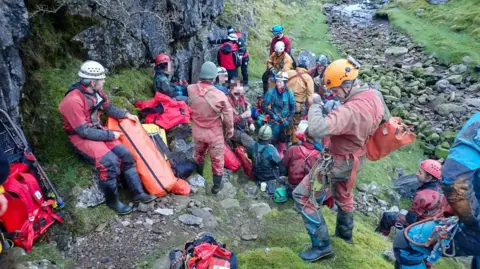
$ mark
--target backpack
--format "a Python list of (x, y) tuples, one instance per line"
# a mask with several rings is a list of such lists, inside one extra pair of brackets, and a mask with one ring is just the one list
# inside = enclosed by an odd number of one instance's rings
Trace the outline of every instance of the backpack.
[(213, 235), (209, 233), (202, 233), (194, 240), (185, 244), (183, 252), (178, 249), (173, 249), (170, 253), (170, 265), (169, 269), (238, 269), (238, 262), (235, 254), (228, 249), (225, 244), (216, 241)]
[(47, 229), (56, 221), (63, 223), (62, 218), (52, 211), (51, 205), (56, 202), (53, 200), (45, 200), (41, 189), (34, 175), (25, 163), (13, 163), (11, 166), (11, 172), (7, 180), (3, 185), (5, 191), (5, 195), (9, 203), (7, 210), (4, 215), (0, 217), (0, 221), (5, 231), (5, 237), (12, 240), (16, 246), (23, 247), (27, 252), (31, 251), (34, 242), (39, 238), (46, 233)]
[(381, 125), (377, 129), (367, 142), (367, 151), (366, 156), (369, 160), (374, 161), (378, 160), (386, 156), (392, 152), (406, 145), (411, 143), (415, 140), (416, 136), (411, 130), (402, 123), (402, 119), (398, 117), (393, 117)]

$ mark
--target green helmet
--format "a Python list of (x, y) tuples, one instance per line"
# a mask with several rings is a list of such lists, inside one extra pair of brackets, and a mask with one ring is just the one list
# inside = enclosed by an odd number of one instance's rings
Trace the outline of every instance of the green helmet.
[(261, 140), (267, 140), (271, 139), (272, 135), (272, 130), (270, 126), (268, 125), (263, 125), (260, 129), (258, 134), (258, 138)]
[(284, 203), (288, 201), (288, 199), (286, 187), (282, 186), (277, 188), (276, 189), (274, 195), (274, 202), (279, 203)]
[(202, 79), (214, 79), (216, 78), (218, 74), (217, 67), (213, 62), (209, 61), (208, 61), (204, 63), (201, 68), (200, 77)]

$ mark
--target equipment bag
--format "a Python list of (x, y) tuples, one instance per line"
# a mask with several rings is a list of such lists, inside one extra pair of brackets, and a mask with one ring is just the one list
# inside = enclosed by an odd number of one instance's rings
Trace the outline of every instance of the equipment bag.
[(237, 269), (237, 259), (234, 253), (226, 248), (225, 244), (216, 241), (213, 235), (209, 233), (202, 234), (195, 240), (186, 244), (184, 249), (186, 269)]
[(49, 227), (56, 221), (63, 223), (62, 218), (52, 211), (51, 205), (55, 203), (54, 199), (45, 200), (37, 180), (26, 164), (22, 163), (13, 163), (11, 166), (11, 171), (9, 176), (3, 186), (5, 190), (5, 195), (9, 203), (6, 213), (0, 217), (0, 221), (5, 229), (5, 237), (12, 240), (16, 246), (23, 247), (27, 252), (31, 251), (33, 244), (40, 236), (44, 235)]
[(241, 164), (240, 162), (235, 155), (228, 145), (225, 142), (224, 149), (225, 147), (224, 160), (224, 167), (232, 171), (233, 172), (237, 171), (240, 168)]
[(246, 175), (251, 179), (254, 179), (254, 177), (252, 169), (252, 163), (250, 159), (247, 156), (245, 148), (243, 146), (239, 146), (235, 149), (235, 153), (238, 158), (239, 159), (242, 166)]
[(374, 161), (378, 160), (386, 156), (392, 152), (406, 145), (411, 143), (415, 140), (416, 136), (411, 130), (402, 123), (402, 119), (398, 117), (393, 117), (381, 125), (369, 139), (367, 143), (367, 151), (366, 155), (369, 160)]

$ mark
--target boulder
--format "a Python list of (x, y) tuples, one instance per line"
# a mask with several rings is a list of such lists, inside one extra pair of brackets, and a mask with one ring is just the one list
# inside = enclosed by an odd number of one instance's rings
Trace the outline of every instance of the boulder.
[(408, 53), (408, 48), (404, 47), (390, 47), (386, 49), (385, 54), (387, 55), (394, 56), (394, 57), (403, 55)]
[(441, 104), (438, 106), (436, 108), (437, 113), (443, 116), (447, 116), (451, 113), (462, 113), (466, 112), (466, 109), (463, 107), (459, 105), (451, 103), (444, 103), (446, 104)]
[(224, 185), (223, 189), (218, 193), (217, 193), (216, 197), (220, 200), (228, 198), (235, 198), (237, 191), (233, 184), (229, 182), (225, 182)]
[(454, 65), (449, 68), (449, 71), (453, 73), (458, 74), (464, 73), (468, 71), (468, 67), (466, 65), (462, 64), (457, 64), (459, 65)]
[(189, 208), (188, 211), (193, 215), (202, 219), (205, 228), (211, 231), (215, 229), (217, 227), (218, 223), (214, 215), (209, 211), (204, 209), (196, 208)]
[(474, 84), (470, 86), (467, 90), (469, 92), (480, 92), (480, 83), (476, 83), (478, 84)]
[(240, 206), (239, 201), (235, 199), (230, 198), (226, 198), (228, 199), (225, 199), (220, 202), (222, 206), (224, 209), (239, 208)]
[(425, 0), (429, 3), (435, 5), (439, 5), (444, 4), (450, 1), (451, 0)]
[(179, 219), (183, 224), (188, 225), (195, 226), (199, 226), (203, 223), (203, 219), (190, 214), (184, 214), (180, 216), (179, 215)]
[(461, 75), (451, 75), (453, 76), (449, 76), (447, 79), (450, 83), (454, 84), (458, 84), (462, 82), (463, 78), (463, 76)]
[(476, 108), (476, 109), (480, 109), (480, 98), (468, 98), (464, 100), (464, 103), (470, 106), (472, 106)]
[(265, 214), (269, 213), (271, 210), (270, 206), (266, 203), (255, 203), (257, 204), (252, 204), (249, 209), (250, 212), (254, 214), (257, 218), (261, 220)]

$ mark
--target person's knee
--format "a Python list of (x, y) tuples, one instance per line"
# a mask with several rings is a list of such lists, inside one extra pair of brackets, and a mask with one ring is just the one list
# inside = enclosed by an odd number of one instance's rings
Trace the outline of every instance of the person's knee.
[(98, 161), (97, 167), (99, 170), (100, 174), (100, 178), (101, 180), (114, 179), (120, 174), (120, 163), (118, 157), (111, 151), (107, 153)]
[(131, 168), (136, 166), (136, 162), (133, 155), (125, 146), (121, 145), (119, 145), (112, 149), (113, 153), (119, 158), (121, 162), (121, 166), (124, 171), (128, 170)]

